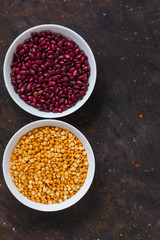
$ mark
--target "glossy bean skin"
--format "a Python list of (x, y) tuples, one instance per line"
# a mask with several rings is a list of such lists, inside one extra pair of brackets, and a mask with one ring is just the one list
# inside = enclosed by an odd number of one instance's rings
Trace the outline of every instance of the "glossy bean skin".
[(80, 100), (84, 97), (89, 87), (90, 67), (87, 56), (85, 54), (74, 41), (66, 39), (62, 34), (56, 34), (46, 30), (46, 31), (38, 33), (37, 32), (31, 33), (31, 38), (26, 40), (20, 45), (18, 45), (13, 57), (12, 62), (10, 66), (11, 70), (11, 83), (13, 86), (16, 93), (19, 94), (20, 98), (28, 104), (42, 111), (49, 112), (58, 112), (60, 113), (75, 105)]

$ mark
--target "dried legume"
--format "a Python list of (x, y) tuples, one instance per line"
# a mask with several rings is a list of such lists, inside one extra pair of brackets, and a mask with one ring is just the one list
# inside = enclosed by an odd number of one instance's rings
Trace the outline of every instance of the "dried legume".
[[(36, 32), (32, 33), (29, 39), (25, 40), (23, 44), (19, 45), (13, 55), (13, 59), (11, 65), (11, 82), (15, 90), (26, 103), (42, 111), (49, 112), (61, 112), (73, 106), (84, 97), (89, 86), (88, 79), (90, 75), (90, 68), (87, 57), (77, 44), (71, 40), (69, 40), (60, 34), (56, 34), (48, 31), (38, 33)], [(65, 99), (62, 103), (61, 99)]]
[(56, 127), (46, 127), (37, 128), (23, 136), (16, 145), (11, 155), (10, 170), (11, 177), (19, 192), (20, 192), (29, 199), (36, 202), (47, 204), (60, 203), (71, 197), (82, 187), (87, 176), (88, 166), (87, 153), (79, 139), (69, 131)]

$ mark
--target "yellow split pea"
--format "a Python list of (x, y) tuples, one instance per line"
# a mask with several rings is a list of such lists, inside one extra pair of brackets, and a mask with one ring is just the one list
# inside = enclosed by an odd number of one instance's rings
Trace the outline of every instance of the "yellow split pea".
[(23, 136), (17, 144), (12, 152), (10, 166), (10, 172), (12, 179), (18, 190), (20, 192), (29, 199), (36, 202), (46, 204), (61, 203), (75, 194), (83, 185), (87, 175), (88, 165), (87, 153), (80, 140), (69, 131), (56, 127), (48, 127), (37, 128)]

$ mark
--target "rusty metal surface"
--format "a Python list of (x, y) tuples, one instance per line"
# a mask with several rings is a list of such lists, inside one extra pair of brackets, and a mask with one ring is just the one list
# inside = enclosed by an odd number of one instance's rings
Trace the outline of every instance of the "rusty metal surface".
[(160, 2), (155, 0), (150, 1), (137, 0), (133, 1), (129, 0), (47, 0), (26, 1), (18, 0), (9, 1), (0, 0), (0, 79), (1, 83), (0, 92), (0, 147), (1, 163), (5, 147), (11, 137), (19, 128), (32, 121), (40, 119), (25, 112), (16, 105), (10, 97), (4, 85), (3, 76), (3, 61), (8, 47), (17, 36), (25, 30), (33, 26), (46, 23), (60, 24), (75, 30), (86, 40), (94, 52), (98, 69), (98, 74), (96, 86), (91, 97), (84, 106), (75, 113), (62, 119), (78, 128), (89, 140), (94, 150), (96, 161), (96, 172), (93, 184), (87, 194), (75, 205), (70, 208), (60, 212), (50, 213), (37, 212), (24, 206), (13, 197), (7, 188), (4, 181), (1, 167), (0, 171), (0, 240), (14, 240), (19, 239), (28, 240), (32, 239), (39, 240), (112, 240), (124, 239), (160, 240), (160, 152), (159, 148), (160, 140), (160, 67), (160, 60), (159, 56), (160, 48)]

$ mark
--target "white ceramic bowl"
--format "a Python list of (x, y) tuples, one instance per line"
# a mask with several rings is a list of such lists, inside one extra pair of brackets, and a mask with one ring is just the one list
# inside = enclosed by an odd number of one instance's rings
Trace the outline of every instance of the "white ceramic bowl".
[[(9, 48), (6, 54), (4, 62), (3, 71), (4, 78), (5, 84), (10, 95), (15, 102), (23, 109), (33, 115), (44, 118), (57, 118), (65, 116), (70, 114), (76, 111), (77, 110), (87, 101), (91, 94), (94, 88), (96, 80), (97, 72), (95, 59), (93, 54), (89, 46), (83, 38), (78, 34), (72, 30), (68, 28), (59, 25), (49, 24), (44, 24), (46, 25), (41, 25), (33, 27), (27, 30), (18, 36), (13, 42)], [(90, 84), (85, 96), (84, 95), (83, 99), (78, 101), (75, 106), (72, 107), (66, 110), (61, 113), (46, 112), (40, 111), (37, 109), (25, 103), (14, 90), (14, 89), (11, 83), (11, 79), (10, 75), (11, 71), (10, 67), (12, 60), (13, 54), (15, 51), (18, 45), (23, 43), (26, 39), (30, 38), (32, 32), (37, 32), (46, 31), (44, 30), (49, 30), (55, 33), (59, 33), (61, 34), (70, 40), (73, 40), (85, 53), (88, 57), (89, 64), (91, 69), (90, 74), (91, 74), (88, 80), (89, 84)]]
[[(13, 136), (8, 143), (4, 152), (3, 159), (3, 173), (5, 181), (9, 189), (14, 196), (16, 198), (22, 203), (27, 206), (33, 209), (48, 212), (61, 210), (69, 207), (76, 203), (85, 195), (89, 188), (93, 180), (95, 171), (95, 161), (94, 154), (90, 145), (88, 141), (82, 133), (77, 129), (71, 125), (62, 121), (54, 120), (50, 120), (46, 119), (48, 120), (41, 120), (33, 122), (23, 127), (13, 135)], [(43, 204), (34, 202), (28, 199), (19, 192), (13, 182), (10, 173), (10, 169), (9, 165), (11, 157), (11, 154), (15, 146), (22, 136), (36, 128), (40, 127), (44, 127), (42, 126), (55, 126), (68, 130), (74, 134), (82, 143), (87, 152), (87, 156), (89, 164), (88, 170), (87, 177), (84, 183), (84, 184), (77, 193), (70, 198), (65, 201), (61, 203), (49, 204)]]

